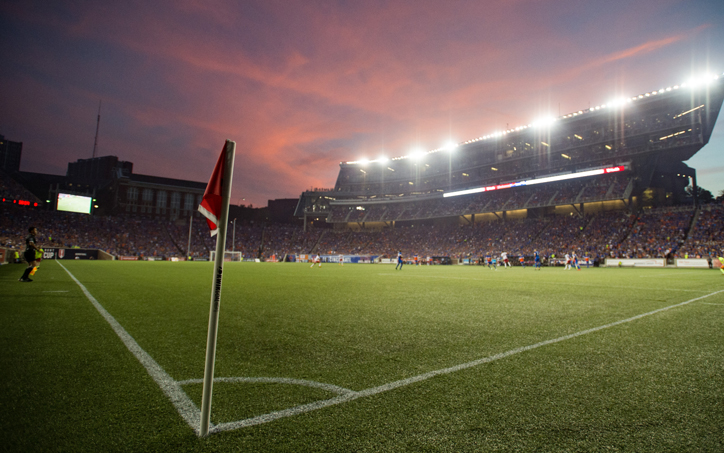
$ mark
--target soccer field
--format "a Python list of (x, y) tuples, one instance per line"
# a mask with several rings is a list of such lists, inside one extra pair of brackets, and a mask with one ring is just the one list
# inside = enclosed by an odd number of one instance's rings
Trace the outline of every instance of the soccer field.
[(213, 435), (198, 439), (192, 422), (200, 405), (213, 264), (197, 262), (134, 262), (44, 261), (32, 284), (18, 283), (22, 266), (2, 266), (0, 409), (3, 448), (11, 451), (633, 451), (637, 452), (724, 451), (724, 278), (717, 270), (635, 269), (490, 269), (480, 266), (406, 266), (399, 272), (391, 265), (324, 265), (320, 268), (298, 263), (225, 263), (212, 411)]

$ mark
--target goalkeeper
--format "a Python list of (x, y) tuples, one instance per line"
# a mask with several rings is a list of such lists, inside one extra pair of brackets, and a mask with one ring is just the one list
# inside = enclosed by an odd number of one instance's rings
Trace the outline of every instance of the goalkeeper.
[(718, 257), (718, 258), (721, 264), (720, 270), (724, 275), (724, 257), (720, 257), (722, 256)]
[(27, 230), (30, 234), (26, 237), (26, 248), (24, 253), (24, 257), (28, 264), (28, 266), (19, 281), (24, 282), (31, 282), (34, 281), (28, 277), (35, 269), (42, 256), (43, 251), (37, 246), (36, 237), (38, 232), (36, 227), (31, 227)]

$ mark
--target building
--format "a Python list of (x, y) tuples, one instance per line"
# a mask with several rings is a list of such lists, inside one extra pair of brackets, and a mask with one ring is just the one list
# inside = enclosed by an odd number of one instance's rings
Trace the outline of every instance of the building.
[(20, 166), (22, 151), (22, 142), (15, 142), (8, 140), (2, 135), (0, 135), (0, 169), (6, 173), (11, 174), (18, 172), (20, 170)]
[(138, 174), (133, 174), (133, 163), (121, 161), (115, 156), (103, 156), (69, 163), (66, 176), (24, 172), (18, 172), (17, 180), (47, 204), (48, 208), (55, 209), (54, 203), (59, 193), (89, 196), (94, 199), (93, 213), (100, 215), (120, 215), (172, 220), (187, 219), (192, 215), (198, 216), (197, 208), (203, 196), (207, 183)]

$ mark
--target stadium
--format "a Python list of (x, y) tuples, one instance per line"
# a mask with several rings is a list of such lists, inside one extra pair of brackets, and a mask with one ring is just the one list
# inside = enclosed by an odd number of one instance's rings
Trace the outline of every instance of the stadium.
[[(708, 143), (724, 101), (724, 75), (709, 76), (431, 150), (404, 156), (342, 162), (334, 188), (307, 190), (296, 200), (277, 200), (281, 213), (231, 205), (218, 345), (210, 437), (197, 438), (214, 242), (196, 209), (206, 183), (133, 174), (132, 164), (110, 156), (69, 163), (67, 176), (31, 174), (5, 168), (1, 175), (0, 233), (3, 291), (2, 415), (4, 446), (13, 451), (721, 451), (724, 446), (724, 413), (721, 396), (724, 287), (720, 258), (724, 253), (724, 200), (697, 191), (696, 171), (684, 163)], [(29, 225), (37, 225), (45, 254), (32, 284), (17, 283), (21, 263), (14, 264)], [(515, 267), (490, 269), (476, 264), (506, 252)], [(575, 253), (582, 262), (576, 272), (564, 272), (564, 256)], [(392, 269), (398, 253), (413, 265)], [(543, 259), (543, 271), (532, 272), (536, 251)]]
[[(493, 133), (439, 149), (392, 158), (343, 162), (334, 188), (307, 191), (301, 195), (295, 214), (308, 222), (319, 218), (342, 230), (383, 230), (393, 228), (428, 228), (439, 236), (454, 235), (468, 227), (460, 248), (460, 237), (432, 249), (416, 245), (403, 249), (406, 254), (472, 256), (504, 250), (530, 256), (535, 248), (549, 254), (561, 253), (560, 248), (574, 248), (602, 259), (608, 254), (613, 257), (665, 257), (678, 250), (690, 228), (695, 228), (697, 193), (687, 194), (685, 188), (690, 185), (696, 187), (696, 171), (683, 163), (708, 143), (722, 104), (722, 79), (716, 75), (614, 101), (554, 118), (544, 118), (531, 124)], [(613, 223), (626, 223), (626, 214), (643, 213), (649, 217), (663, 216), (670, 211), (675, 206), (678, 238), (645, 250), (625, 238), (628, 234), (605, 237), (601, 230)], [(366, 254), (384, 254), (390, 251), (353, 232), (353, 242), (362, 243), (361, 251)], [(515, 240), (485, 241), (484, 236), (504, 237), (501, 228), (509, 230)], [(553, 246), (546, 236), (568, 236)], [(326, 247), (350, 252), (350, 247), (340, 246), (333, 242)], [(693, 207), (682, 214), (680, 207), (686, 203)], [(382, 243), (389, 243), (385, 233), (380, 233)], [(696, 249), (697, 255), (708, 255), (707, 251)], [(495, 224), (499, 221), (511, 226), (506, 227)]]

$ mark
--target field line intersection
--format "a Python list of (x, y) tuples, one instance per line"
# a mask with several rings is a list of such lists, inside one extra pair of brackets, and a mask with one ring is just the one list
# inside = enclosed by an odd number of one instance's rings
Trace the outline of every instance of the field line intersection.
[[(431, 371), (407, 378), (390, 382), (377, 386), (357, 391), (331, 384), (299, 379), (280, 377), (216, 377), (214, 383), (274, 383), (305, 386), (322, 389), (337, 395), (330, 398), (236, 421), (211, 424), (210, 433), (218, 433), (266, 423), (276, 420), (297, 415), (348, 402), (361, 398), (379, 394), (433, 378), (482, 365), (541, 347), (558, 343), (634, 321), (669, 310), (707, 299), (718, 294), (724, 293), (724, 288), (701, 296), (609, 323), (555, 338), (516, 348), (460, 364)], [(182, 388), (185, 385), (201, 383), (202, 379), (175, 380), (149, 355), (71, 272), (57, 260), (56, 262), (80, 288), (86, 297), (108, 323), (128, 349), (146, 369), (149, 374), (172, 403), (182, 418), (197, 435), (199, 435), (200, 410)]]

